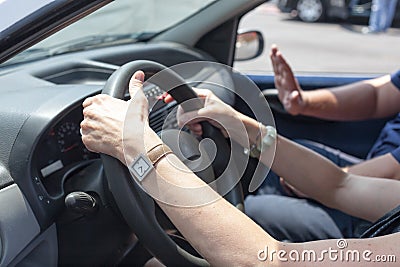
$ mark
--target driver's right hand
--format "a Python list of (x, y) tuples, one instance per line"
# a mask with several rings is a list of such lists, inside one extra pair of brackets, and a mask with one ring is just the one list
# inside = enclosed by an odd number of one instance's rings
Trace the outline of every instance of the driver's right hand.
[[(237, 129), (243, 129), (242, 114), (238, 112), (218, 98), (212, 91), (205, 89), (193, 89), (204, 102), (204, 107), (198, 110), (185, 113), (181, 106), (178, 109), (177, 115), (178, 123), (180, 127), (186, 126), (190, 129), (192, 133), (198, 136), (202, 136), (202, 127), (200, 122), (207, 121), (214, 126), (220, 129), (224, 136), (232, 138), (236, 140), (240, 138), (239, 134), (244, 132)], [(164, 100), (166, 103), (173, 101), (173, 97), (168, 94)]]

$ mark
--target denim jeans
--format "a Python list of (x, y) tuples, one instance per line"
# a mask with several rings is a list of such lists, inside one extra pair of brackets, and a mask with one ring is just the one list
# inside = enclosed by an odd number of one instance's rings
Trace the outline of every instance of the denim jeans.
[(369, 27), (371, 31), (378, 32), (382, 32), (387, 30), (391, 26), (395, 12), (396, 8), (397, 0), (373, 0), (372, 3), (372, 8), (370, 17), (369, 22)]

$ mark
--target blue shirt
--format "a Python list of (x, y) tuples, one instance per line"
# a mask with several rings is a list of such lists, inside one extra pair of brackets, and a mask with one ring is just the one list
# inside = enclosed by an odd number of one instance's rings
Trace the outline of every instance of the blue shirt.
[[(368, 159), (372, 158), (389, 153), (391, 153), (394, 158), (400, 163), (400, 112), (396, 118), (386, 123), (379, 136), (377, 140), (371, 149), (367, 157)], [(400, 70), (399, 70), (391, 75), (391, 81), (400, 91)]]

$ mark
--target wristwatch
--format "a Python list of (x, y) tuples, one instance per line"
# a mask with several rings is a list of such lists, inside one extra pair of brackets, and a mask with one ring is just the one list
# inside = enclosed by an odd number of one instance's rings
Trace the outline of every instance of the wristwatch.
[(130, 173), (141, 183), (145, 178), (152, 170), (157, 163), (164, 157), (169, 154), (173, 153), (171, 149), (167, 145), (163, 144), (158, 144), (147, 151), (146, 155), (142, 154), (142, 153), (137, 156), (129, 167)]
[(245, 149), (245, 153), (254, 158), (259, 158), (262, 153), (269, 148), (275, 143), (277, 135), (277, 133), (276, 129), (272, 126), (265, 126), (260, 123), (259, 126), (259, 133), (256, 138), (256, 142), (250, 145), (250, 149)]

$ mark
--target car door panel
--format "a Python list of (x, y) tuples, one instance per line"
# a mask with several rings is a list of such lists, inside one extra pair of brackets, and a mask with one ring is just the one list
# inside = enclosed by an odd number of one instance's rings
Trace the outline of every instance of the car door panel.
[(57, 266), (58, 262), (58, 251), (59, 247), (57, 238), (57, 234), (56, 225), (54, 224), (34, 238), (14, 259), (9, 265), (11, 267), (15, 266), (20, 267), (34, 267), (53, 266)]
[(0, 266), (7, 266), (21, 251), (25, 247), (39, 234), (40, 230), (38, 223), (29, 204), (16, 184), (13, 184), (0, 190), (0, 226), (2, 249), (2, 254), (0, 262)]

